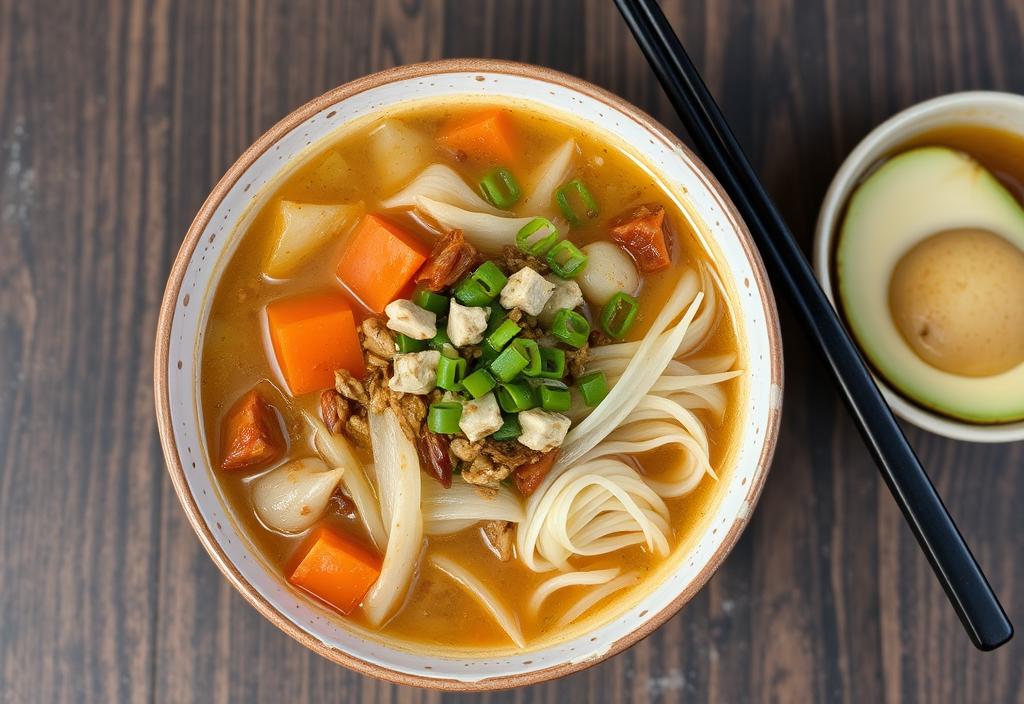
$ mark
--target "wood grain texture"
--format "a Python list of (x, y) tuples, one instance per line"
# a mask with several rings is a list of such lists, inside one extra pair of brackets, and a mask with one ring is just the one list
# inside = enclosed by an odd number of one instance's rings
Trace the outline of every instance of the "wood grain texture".
[[(782, 302), (787, 361), (786, 410), (778, 456), (753, 522), (723, 568), (685, 610), (646, 641), (595, 668), (558, 682), (480, 697), (441, 694), (387, 685), (357, 676), (308, 652), (268, 624), (225, 583), (190, 531), (164, 472), (152, 411), (151, 364), (157, 307), (172, 257), (206, 192), (250, 141), (297, 105), (343, 82), (387, 66), (439, 57), (486, 56), (538, 63), (574, 73), (624, 96), (673, 128), (680, 126), (610, 3), (571, 1), (205, 2), (201, 0), (0, 0), (0, 700), (11, 702), (428, 702), (477, 700), (491, 702), (1024, 702), (1024, 641), (982, 655), (966, 639), (819, 364)], [(715, 0), (671, 0), (665, 8), (792, 228), (808, 244), (819, 202), (839, 161), (872, 126), (906, 105), (949, 91), (983, 87), (1024, 93), (1024, 6), (1017, 0)], [(1013, 620), (1024, 625), (1024, 444), (979, 447), (907, 431)]]

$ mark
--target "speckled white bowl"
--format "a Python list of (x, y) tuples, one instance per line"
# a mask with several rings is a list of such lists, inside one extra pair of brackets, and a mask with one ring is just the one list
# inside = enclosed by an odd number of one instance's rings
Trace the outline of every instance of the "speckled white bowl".
[[(990, 91), (971, 91), (946, 95), (923, 102), (906, 109), (890, 118), (870, 132), (849, 155), (838, 170), (825, 196), (816, 226), (813, 259), (815, 273), (830, 300), (836, 305), (832, 266), (839, 221), (850, 195), (868, 169), (880, 159), (921, 134), (950, 125), (977, 125), (1000, 129), (1024, 136), (1024, 96)], [(1007, 442), (1024, 440), (1024, 422), (1017, 422), (987, 425), (965, 422), (928, 410), (900, 394), (881, 375), (874, 374), (875, 380), (884, 398), (896, 414), (919, 427), (945, 437), (976, 442)]]
[[(632, 645), (670, 617), (701, 588), (728, 553), (748, 521), (768, 471), (777, 436), (781, 402), (782, 354), (775, 303), (759, 257), (735, 210), (706, 168), (666, 129), (621, 99), (571, 76), (527, 65), (481, 60), (455, 60), (398, 68), (369, 76), (327, 93), (290, 114), (246, 151), (215, 187), (189, 230), (171, 272), (160, 314), (155, 363), (156, 406), (162, 443), (172, 481), (191, 524), (218, 567), (249, 602), (290, 636), (326, 657), (364, 673), (401, 683), (457, 690), (495, 689), (545, 680), (580, 670)], [(212, 476), (201, 422), (199, 360), (210, 301), (228, 256), (238, 244), (245, 225), (285, 175), (346, 124), (410, 100), (452, 98), (527, 101), (621, 141), (635, 157), (667, 183), (723, 272), (748, 370), (735, 450), (723, 475), (721, 497), (691, 542), (671, 556), (669, 565), (615, 614), (562, 642), (521, 653), (442, 654), (411, 650), (353, 628), (293, 590), (261, 557), (227, 511)]]

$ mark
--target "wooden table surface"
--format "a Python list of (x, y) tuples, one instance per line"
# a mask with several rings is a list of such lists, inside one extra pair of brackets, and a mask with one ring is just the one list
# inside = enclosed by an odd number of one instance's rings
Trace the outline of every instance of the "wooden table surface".
[[(223, 579), (190, 530), (166, 474), (154, 424), (152, 381), (153, 332), (166, 274), (187, 227), (210, 187), (250, 142), (293, 108), (334, 86), (387, 66), (443, 57), (486, 56), (533, 62), (572, 73), (618, 93), (676, 129), (679, 124), (610, 2), (559, 1), (387, 2), (0, 0), (0, 698), (9, 702), (433, 702), (478, 699), (392, 686), (358, 676), (305, 650), (259, 616)], [(787, 385), (783, 428), (775, 464), (755, 517), (733, 553), (707, 587), (658, 633), (616, 658), (564, 680), (480, 698), (492, 702), (897, 702), (1024, 702), (1024, 638), (988, 655), (973, 650), (880, 479), (827, 377), (783, 301)], [(1024, 92), (1024, 4), (1019, 0), (714, 0), (674, 0), (665, 7), (787, 220), (808, 249), (817, 207), (840, 160), (870, 128), (904, 106), (949, 91), (978, 88)], [(947, 441), (908, 427), (909, 435), (1017, 627), (1024, 625), (1024, 444), (985, 446)]]

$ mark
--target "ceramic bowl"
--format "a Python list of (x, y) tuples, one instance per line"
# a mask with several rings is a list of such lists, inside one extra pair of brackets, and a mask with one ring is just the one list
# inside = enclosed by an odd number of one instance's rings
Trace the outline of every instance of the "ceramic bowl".
[[(533, 66), (482, 60), (455, 60), (401, 67), (366, 77), (329, 92), (293, 112), (254, 143), (217, 184), (195, 218), (173, 266), (161, 308), (155, 358), (156, 407), (162, 443), (171, 479), (187, 516), (204, 547), (227, 578), (254, 607), (293, 638), (322, 655), (359, 672), (395, 682), (455, 690), (497, 689), (541, 681), (578, 671), (634, 644), (672, 616), (703, 586), (728, 553), (748, 521), (768, 471), (777, 436), (781, 402), (782, 354), (775, 304), (763, 266), (746, 229), (722, 189), (706, 169), (670, 132), (624, 100), (576, 78)], [(692, 541), (672, 555), (662, 577), (650, 580), (629, 602), (583, 634), (526, 652), (450, 654), (414, 650), (351, 627), (294, 590), (261, 558), (221, 500), (205, 448), (199, 399), (199, 358), (210, 302), (227, 259), (237, 246), (248, 217), (259, 209), (288, 171), (318, 150), (317, 146), (353, 121), (414, 100), (474, 99), (498, 102), (524, 101), (609, 136), (666, 182), (716, 260), (734, 309), (747, 372), (743, 403), (736, 412), (737, 440), (716, 502)]]
[[(1024, 96), (995, 92), (973, 91), (946, 95), (917, 104), (895, 115), (871, 131), (848, 156), (836, 174), (825, 196), (816, 226), (813, 257), (814, 269), (821, 284), (834, 306), (836, 302), (832, 265), (835, 248), (835, 239), (846, 202), (869, 168), (883, 158), (921, 134), (950, 125), (976, 125), (1000, 129), (1024, 136)], [(976, 442), (1006, 442), (1024, 439), (1024, 422), (984, 425), (965, 422), (936, 413), (916, 404), (899, 393), (883, 378), (875, 374), (875, 380), (885, 399), (896, 414), (919, 427), (945, 437)]]

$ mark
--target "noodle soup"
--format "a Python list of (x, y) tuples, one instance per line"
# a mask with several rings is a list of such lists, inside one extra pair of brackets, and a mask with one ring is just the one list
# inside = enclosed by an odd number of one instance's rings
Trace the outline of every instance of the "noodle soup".
[(618, 147), (558, 118), (521, 107), (445, 103), (409, 107), (354, 127), (287, 177), (249, 226), (214, 295), (202, 355), (202, 411), (211, 465), (226, 501), (258, 551), (293, 587), (354, 625), (396, 641), (461, 650), (532, 649), (607, 616), (688, 541), (712, 505), (732, 445), (731, 427), (743, 374), (728, 300), (720, 290), (717, 272), (662, 186)]

